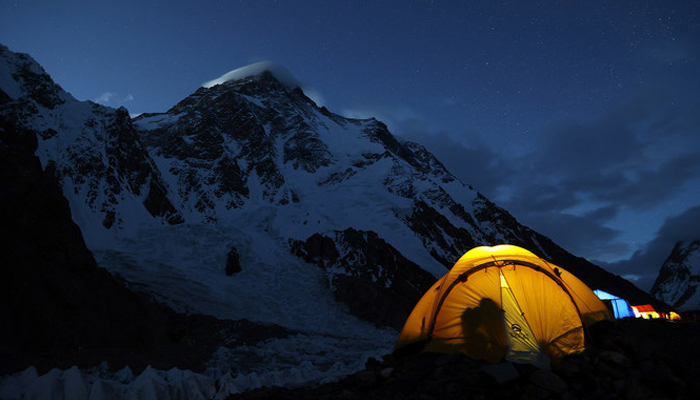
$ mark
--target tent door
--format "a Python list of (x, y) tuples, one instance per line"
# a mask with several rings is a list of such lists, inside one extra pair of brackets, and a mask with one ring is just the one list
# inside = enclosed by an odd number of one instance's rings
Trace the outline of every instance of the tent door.
[(542, 369), (549, 369), (549, 359), (543, 352), (525, 318), (523, 313), (518, 305), (514, 295), (502, 273), (500, 273), (501, 291), (506, 337), (507, 349), (505, 357), (507, 361), (518, 363), (528, 363)]

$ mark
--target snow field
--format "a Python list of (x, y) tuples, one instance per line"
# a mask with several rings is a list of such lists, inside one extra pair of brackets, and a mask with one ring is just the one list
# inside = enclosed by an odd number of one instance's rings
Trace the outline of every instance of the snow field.
[(201, 374), (175, 368), (165, 371), (148, 367), (135, 377), (128, 367), (116, 372), (110, 372), (106, 363), (83, 372), (76, 367), (65, 370), (54, 369), (40, 376), (34, 366), (10, 376), (0, 377), (0, 399), (51, 400), (65, 399), (86, 400), (115, 400), (128, 399), (151, 400), (179, 400), (224, 399), (233, 394), (267, 386), (295, 387), (315, 383), (324, 383), (333, 381), (363, 369), (368, 357), (378, 358), (390, 352), (391, 348), (379, 348), (374, 341), (386, 342), (388, 331), (376, 338), (361, 340), (328, 336), (299, 334), (285, 339), (272, 339), (256, 346), (241, 346), (233, 349), (221, 348), (214, 355), (205, 372)]
[[(346, 313), (343, 307), (335, 301), (328, 289), (324, 271), (316, 266), (307, 264), (282, 249), (286, 248), (285, 238), (276, 237), (267, 224), (261, 222), (258, 226), (246, 226), (246, 232), (240, 232), (238, 227), (206, 224), (141, 227), (138, 239), (121, 239), (113, 249), (93, 249), (98, 264), (164, 301), (178, 311), (211, 315), (224, 319), (248, 319), (255, 322), (272, 323), (296, 330), (307, 332), (351, 336), (355, 334), (363, 336), (369, 325)], [(233, 276), (225, 276), (226, 257), (232, 245), (239, 251), (243, 271)], [(259, 210), (256, 220), (266, 222), (266, 218), (259, 219), (263, 210)]]
[[(380, 358), (391, 351), (398, 332), (388, 329), (379, 329), (348, 314), (343, 306), (335, 301), (328, 289), (324, 271), (278, 250), (280, 238), (271, 233), (268, 224), (261, 222), (242, 234), (237, 227), (214, 225), (141, 226), (136, 238), (121, 238), (110, 243), (110, 248), (95, 249), (94, 253), (100, 265), (130, 281), (134, 289), (146, 291), (179, 311), (209, 314), (220, 318), (241, 319), (281, 325), (301, 332), (288, 338), (271, 339), (253, 346), (223, 347), (213, 355), (204, 374), (174, 369), (163, 371), (148, 368), (136, 377), (127, 368), (116, 373), (109, 373), (106, 366), (83, 371), (75, 367), (63, 371), (55, 369), (39, 376), (34, 368), (0, 379), (0, 398), (5, 399), (167, 399), (222, 399), (231, 394), (266, 386), (295, 386), (336, 380), (362, 369), (368, 357)], [(243, 271), (231, 277), (224, 276), (226, 257), (233, 236), (239, 239), (236, 245), (242, 260)], [(257, 220), (271, 221), (271, 217)]]
[(7, 377), (0, 378), (0, 397), (5, 400), (23, 399), (30, 400), (56, 400), (60, 399), (83, 400), (116, 400), (127, 399), (150, 400), (202, 400), (216, 398), (224, 398), (229, 394), (217, 393), (214, 380), (204, 375), (174, 368), (167, 371), (160, 371), (148, 367), (135, 378), (128, 367), (115, 373), (107, 373), (107, 365), (103, 365), (88, 371), (81, 371), (75, 366), (66, 370), (53, 369), (40, 377), (34, 367)]

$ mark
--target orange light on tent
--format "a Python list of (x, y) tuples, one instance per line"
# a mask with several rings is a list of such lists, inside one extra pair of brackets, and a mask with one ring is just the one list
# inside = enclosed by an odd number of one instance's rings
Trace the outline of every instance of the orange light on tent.
[(500, 245), (492, 247), (477, 247), (464, 254), (445, 275), (434, 284), (419, 301), (407, 319), (395, 346), (395, 354), (407, 354), (415, 350), (445, 353), (460, 352), (472, 358), (494, 363), (505, 360), (529, 363), (542, 368), (550, 362), (555, 364), (566, 355), (578, 353), (584, 349), (585, 333), (588, 327), (597, 322), (614, 320), (613, 315), (591, 289), (569, 272), (538, 257), (528, 250), (513, 245)]

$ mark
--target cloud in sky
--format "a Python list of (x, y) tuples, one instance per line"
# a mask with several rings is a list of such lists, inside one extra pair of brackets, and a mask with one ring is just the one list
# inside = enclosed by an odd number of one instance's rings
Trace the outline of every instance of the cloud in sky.
[(134, 100), (134, 96), (132, 94), (128, 94), (118, 101), (114, 102), (113, 101), (119, 94), (112, 92), (105, 92), (93, 100), (96, 103), (115, 107), (123, 105)]
[[(672, 144), (665, 145), (664, 140), (671, 142), (675, 139), (670, 135), (660, 140), (655, 136), (643, 139), (643, 127), (640, 135), (638, 125), (647, 122), (626, 120), (622, 118), (606, 118), (596, 122), (557, 127), (540, 135), (534, 153), (523, 157), (518, 174), (528, 170), (528, 186), (522, 185), (517, 190), (529, 194), (517, 204), (522, 210), (537, 211), (564, 211), (573, 207), (616, 205), (624, 206), (634, 210), (644, 210), (658, 206), (676, 195), (687, 182), (700, 177), (700, 146), (693, 148), (693, 143), (698, 142), (690, 136), (683, 138), (684, 148), (674, 149)], [(546, 194), (532, 193), (533, 189), (546, 190)], [(698, 131), (684, 133), (688, 135), (698, 135)]]
[(95, 102), (101, 104), (105, 104), (109, 103), (111, 99), (115, 96), (115, 93), (109, 92), (105, 92), (93, 100)]
[(321, 107), (325, 105), (325, 99), (321, 92), (313, 87), (305, 86), (301, 88), (305, 95), (315, 102), (317, 106)]
[(269, 72), (283, 84), (288, 86), (291, 88), (301, 87), (302, 85), (298, 80), (287, 68), (280, 64), (270, 61), (259, 61), (252, 64), (232, 70), (215, 79), (203, 83), (202, 86), (206, 88), (210, 88), (216, 85), (221, 84), (227, 81), (238, 80), (245, 78), (262, 74), (264, 72)]
[(607, 269), (632, 281), (642, 289), (649, 290), (653, 284), (661, 266), (669, 255), (675, 244), (679, 241), (692, 241), (700, 238), (700, 204), (687, 210), (681, 214), (667, 219), (659, 230), (655, 239), (643, 250), (637, 251), (630, 259), (610, 264), (604, 264)]
[[(526, 154), (510, 154), (495, 140), (468, 132), (459, 137), (443, 132), (433, 133), (419, 121), (404, 120), (397, 132), (402, 138), (422, 143), (440, 159), (450, 171), (504, 207), (523, 223), (548, 236), (573, 253), (607, 265), (615, 265), (614, 272), (639, 278), (639, 286), (648, 289), (667, 255), (682, 232), (689, 232), (700, 238), (700, 224), (683, 226), (676, 217), (664, 222), (665, 216), (678, 214), (700, 203), (700, 105), (696, 96), (679, 97), (670, 91), (659, 91), (634, 98), (623, 106), (599, 118), (563, 123), (533, 135), (532, 151)], [(632, 240), (638, 233), (633, 230), (642, 224), (661, 227), (656, 240), (649, 244)], [(614, 262), (640, 256), (640, 248), (648, 248), (649, 262), (635, 265)]]

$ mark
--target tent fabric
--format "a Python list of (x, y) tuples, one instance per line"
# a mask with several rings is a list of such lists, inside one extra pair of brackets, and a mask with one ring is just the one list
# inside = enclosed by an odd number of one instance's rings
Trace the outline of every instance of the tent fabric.
[(655, 319), (660, 318), (660, 317), (659, 313), (649, 304), (645, 304), (647, 305), (637, 305), (632, 307), (639, 313), (639, 314), (641, 318), (650, 319)]
[(606, 303), (610, 304), (615, 318), (618, 319), (629, 317), (635, 318), (636, 316), (633, 309), (627, 301), (621, 298), (609, 293), (599, 289), (595, 289), (594, 292), (598, 297)]
[(612, 314), (590, 288), (569, 272), (540, 258), (523, 248), (511, 245), (501, 245), (492, 247), (483, 246), (472, 249), (462, 256), (447, 274), (437, 281), (421, 298), (407, 319), (395, 346), (396, 351), (413, 347), (422, 347), (423, 351), (445, 353), (460, 352), (470, 357), (496, 363), (504, 359), (541, 366), (547, 358), (555, 363), (564, 356), (583, 350), (585, 327), (602, 320), (613, 320)]
[(520, 362), (533, 364), (546, 369), (548, 362), (546, 356), (536, 340), (534, 334), (527, 321), (524, 317), (524, 313), (520, 307), (510, 286), (502, 273), (500, 274), (503, 314), (505, 328), (508, 333), (506, 336), (506, 350), (505, 359), (512, 362)]

